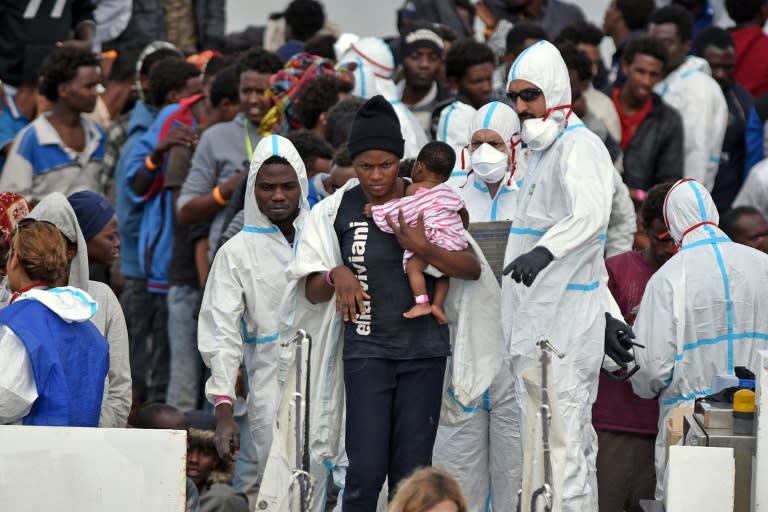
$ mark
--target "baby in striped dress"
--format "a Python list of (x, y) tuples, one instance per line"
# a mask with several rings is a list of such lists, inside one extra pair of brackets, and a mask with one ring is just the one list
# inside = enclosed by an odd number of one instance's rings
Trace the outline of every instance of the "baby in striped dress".
[[(463, 201), (453, 189), (445, 183), (453, 170), (456, 158), (453, 149), (447, 144), (440, 142), (429, 142), (419, 153), (411, 175), (412, 183), (406, 187), (404, 197), (392, 200), (380, 206), (366, 207), (366, 213), (370, 212), (378, 228), (387, 233), (394, 233), (387, 221), (388, 217), (396, 227), (401, 210), (404, 221), (411, 226), (416, 226), (422, 215), (426, 238), (431, 243), (449, 251), (460, 251), (466, 248), (468, 244), (464, 234), (469, 219)], [(449, 287), (449, 278), (443, 275), (437, 279), (433, 299), (427, 293), (424, 272), (427, 267), (426, 261), (406, 250), (403, 257), (403, 264), (416, 304), (403, 315), (408, 319), (432, 314), (440, 325), (448, 322), (443, 306)]]

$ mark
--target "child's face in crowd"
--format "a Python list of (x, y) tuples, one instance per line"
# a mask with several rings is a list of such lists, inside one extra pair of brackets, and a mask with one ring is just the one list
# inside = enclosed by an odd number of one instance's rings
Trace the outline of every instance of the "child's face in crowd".
[(190, 446), (187, 453), (187, 477), (191, 479), (198, 487), (207, 481), (212, 471), (216, 469), (219, 463), (219, 459), (214, 448), (210, 447)]

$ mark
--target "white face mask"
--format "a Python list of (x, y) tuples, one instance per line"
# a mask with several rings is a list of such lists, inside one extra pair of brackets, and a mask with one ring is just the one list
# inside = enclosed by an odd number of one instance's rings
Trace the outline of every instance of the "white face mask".
[(509, 155), (505, 152), (499, 151), (487, 143), (482, 143), (478, 148), (471, 153), (470, 160), (473, 172), (477, 175), (479, 179), (486, 183), (497, 183), (502, 180), (509, 169)]
[(523, 141), (531, 150), (538, 151), (546, 149), (555, 141), (567, 124), (567, 120), (571, 113), (570, 105), (554, 108), (548, 110), (548, 114), (543, 118), (527, 119), (523, 122), (522, 127), (521, 137)]

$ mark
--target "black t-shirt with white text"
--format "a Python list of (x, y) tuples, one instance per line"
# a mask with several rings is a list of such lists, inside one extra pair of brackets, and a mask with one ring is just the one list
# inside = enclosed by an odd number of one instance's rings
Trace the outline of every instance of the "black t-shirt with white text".
[[(400, 247), (395, 236), (380, 230), (372, 219), (363, 215), (363, 209), (367, 201), (361, 188), (357, 186), (347, 191), (341, 201), (334, 225), (339, 241), (344, 264), (351, 269), (371, 298), (366, 304), (366, 311), (358, 319), (357, 323), (346, 322), (344, 334), (344, 359), (365, 358), (379, 358), (400, 360), (447, 356), (451, 353), (448, 326), (438, 324), (432, 315), (409, 319), (402, 315), (414, 305), (414, 298), (402, 262), (404, 250)], [(434, 296), (435, 278), (425, 274), (428, 295)]]

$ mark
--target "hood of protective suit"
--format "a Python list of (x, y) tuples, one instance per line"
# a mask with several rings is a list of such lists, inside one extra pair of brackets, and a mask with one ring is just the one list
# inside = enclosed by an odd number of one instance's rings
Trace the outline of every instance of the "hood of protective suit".
[(472, 132), (468, 133), (467, 126), (471, 123), (474, 116), (477, 111), (471, 106), (460, 101), (455, 101), (445, 108), (441, 113), (436, 132), (436, 140), (446, 143), (454, 147), (462, 147), (469, 144)]
[(381, 38), (375, 37), (365, 37), (352, 42), (347, 50), (339, 61), (341, 62), (354, 61), (356, 56), (368, 64), (371, 68), (375, 76), (382, 78), (391, 80), (394, 76), (396, 69), (396, 63), (393, 55), (388, 45)]
[(476, 132), (483, 129), (493, 130), (505, 141), (505, 148), (503, 152), (490, 145), (485, 143), (470, 152), (471, 172), (475, 173), (480, 180), (486, 183), (497, 183), (503, 179), (511, 169), (514, 175), (517, 158), (517, 148), (520, 142), (520, 123), (517, 115), (512, 108), (505, 104), (498, 102), (491, 102), (480, 108), (475, 114), (469, 126), (468, 136), (470, 141)]
[(308, 190), (308, 183), (305, 166), (294, 146), (288, 139), (278, 135), (271, 135), (261, 139), (254, 151), (247, 180), (244, 208), (244, 228), (247, 232), (249, 228), (272, 228), (274, 225), (265, 214), (260, 211), (256, 202), (254, 191), (256, 177), (264, 162), (275, 155), (286, 159), (296, 172), (298, 177), (301, 190), (301, 199), (299, 205), (299, 214), (294, 224), (295, 226), (301, 218), (309, 213), (309, 205), (307, 200)]
[(687, 233), (694, 228), (704, 223), (717, 225), (719, 221), (719, 214), (710, 194), (703, 185), (692, 179), (684, 179), (677, 182), (670, 190), (665, 198), (663, 211), (666, 225), (674, 241), (679, 244)]
[(547, 112), (542, 118), (524, 120), (521, 133), (522, 140), (534, 151), (545, 150), (553, 143), (566, 127), (571, 111), (571, 95), (569, 73), (566, 65), (558, 49), (548, 41), (539, 41), (522, 52), (515, 61), (510, 69), (507, 82), (507, 90), (513, 80), (526, 80), (543, 91)]
[(505, 104), (495, 101), (483, 106), (475, 113), (469, 126), (468, 139), (471, 142), (472, 135), (479, 130), (484, 129), (489, 129), (494, 131), (499, 134), (506, 143), (511, 143), (515, 134), (519, 136), (520, 128), (520, 121), (514, 110)]
[(338, 65), (354, 62), (357, 66), (353, 73), (355, 85), (351, 94), (365, 99), (369, 99), (378, 94), (382, 94), (390, 101), (398, 98), (398, 91), (392, 79), (395, 69), (395, 62), (393, 54), (387, 45), (382, 39), (374, 37), (367, 37), (352, 42), (338, 61)]
[(53, 224), (62, 232), (69, 242), (77, 244), (77, 254), (70, 263), (68, 284), (88, 292), (89, 269), (87, 245), (82, 233), (75, 213), (66, 197), (62, 193), (55, 192), (50, 194), (40, 201), (30, 213), (28, 217), (49, 222)]
[(41, 303), (67, 323), (77, 323), (86, 321), (90, 319), (96, 314), (98, 307), (96, 302), (90, 295), (79, 289), (69, 286), (45, 290), (41, 289), (33, 289), (26, 292), (21, 296), (27, 299), (35, 300)]

